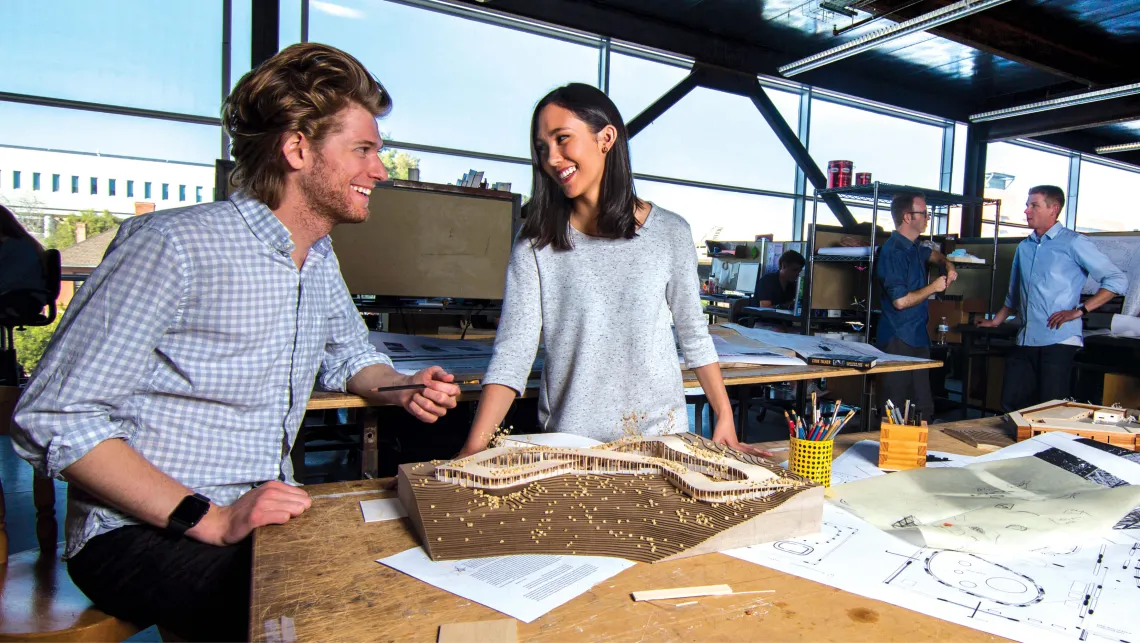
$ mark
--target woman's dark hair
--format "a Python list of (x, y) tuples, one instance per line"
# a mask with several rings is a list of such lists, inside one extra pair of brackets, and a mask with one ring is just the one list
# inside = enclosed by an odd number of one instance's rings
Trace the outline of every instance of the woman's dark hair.
[(643, 204), (635, 195), (626, 127), (616, 107), (607, 95), (595, 87), (580, 83), (572, 83), (549, 92), (535, 107), (531, 122), (532, 196), (523, 209), (524, 222), (519, 237), (530, 239), (538, 250), (551, 243), (558, 250), (569, 250), (573, 247), (569, 231), (572, 201), (564, 195), (559, 186), (543, 169), (543, 155), (539, 148), (537, 128), (541, 111), (548, 105), (556, 105), (570, 111), (596, 134), (610, 124), (617, 130), (617, 136), (605, 157), (599, 200), (600, 211), (597, 223), (597, 236), (613, 239), (632, 239), (638, 227), (634, 209)]

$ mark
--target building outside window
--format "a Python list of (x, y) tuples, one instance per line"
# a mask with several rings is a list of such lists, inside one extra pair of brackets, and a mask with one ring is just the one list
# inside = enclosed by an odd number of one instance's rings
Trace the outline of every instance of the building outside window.
[(116, 196), (116, 179), (108, 179), (108, 192), (110, 196)]
[(152, 198), (152, 186), (151, 182), (144, 182), (144, 198), (148, 200)]
[(76, 194), (79, 192), (79, 177), (73, 175), (71, 178), (71, 193)]
[(20, 189), (21, 183), (21, 171), (13, 171), (12, 185), (13, 189)]
[(33, 173), (32, 190), (36, 191), (40, 190), (41, 186), (41, 175), (38, 171)]
[(186, 201), (186, 185), (179, 185), (179, 201)]
[(90, 177), (90, 194), (94, 195), (98, 193), (98, 179), (95, 177)]
[(197, 186), (195, 192), (195, 198), (197, 203), (201, 203), (203, 201), (202, 192), (203, 189), (202, 186)]
[(134, 180), (127, 180), (126, 185), (126, 195), (129, 199), (134, 197)]
[(60, 182), (61, 176), (58, 174), (52, 174), (52, 192), (60, 192)]
[(169, 184), (163, 182), (161, 190), (161, 196), (162, 200), (169, 200)]

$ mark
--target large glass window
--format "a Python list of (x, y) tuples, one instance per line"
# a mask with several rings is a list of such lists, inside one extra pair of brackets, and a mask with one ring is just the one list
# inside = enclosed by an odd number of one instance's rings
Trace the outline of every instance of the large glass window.
[[(792, 193), (794, 189), (795, 166), (793, 160), (751, 101), (745, 97), (702, 88), (695, 89), (630, 141), (633, 169), (638, 173), (696, 181)], [(765, 89), (786, 122), (797, 123), (799, 96), (787, 92)]]
[(703, 250), (706, 240), (752, 241), (758, 235), (772, 234), (775, 240), (790, 240), (792, 236), (792, 199), (686, 186), (647, 180), (636, 180), (636, 189), (639, 197), (684, 217), (690, 225), (695, 245)]
[(1081, 162), (1079, 193), (1077, 207), (1076, 230), (1084, 232), (1117, 231), (1140, 231), (1140, 212), (1132, 200), (1132, 195), (1140, 194), (1140, 173), (1108, 166), (1085, 159)]
[(688, 75), (690, 67), (663, 63), (637, 56), (611, 51), (609, 71), (609, 95), (621, 113), (625, 122), (628, 122)]
[(0, 77), (0, 91), (183, 113), (217, 116), (221, 74), (222, 3), (193, 0), (167, 0), (158, 5), (148, 0), (90, 0), (81, 3), (37, 0), (7, 0), (0, 4), (0, 24), (4, 25), (4, 36), (0, 41), (0, 57), (4, 62), (4, 72)]
[(393, 140), (452, 148), (529, 157), (529, 126), (534, 105), (549, 90), (570, 82), (597, 84), (599, 49), (396, 3), (370, 0), (310, 3), (309, 39), (341, 47), (361, 60), (393, 94), (394, 110), (379, 126)]
[[(1038, 185), (1053, 185), (1067, 191), (1069, 168), (1069, 157), (1015, 144), (1001, 142), (989, 144), (987, 150), (985, 197), (999, 199), (1001, 203), (1001, 223), (1025, 226), (1024, 208), (1029, 189)], [(1025, 235), (1024, 229), (1012, 228), (1009, 232), (1014, 236)], [(984, 219), (992, 221), (992, 208), (987, 208)], [(988, 234), (989, 225), (983, 223), (983, 233)], [(1065, 221), (1065, 212), (1061, 213), (1060, 221)], [(1002, 235), (1007, 234), (1003, 228)]]
[(813, 158), (825, 174), (830, 160), (852, 160), (855, 173), (870, 172), (873, 180), (900, 185), (936, 190), (940, 187), (943, 132), (941, 127), (859, 109), (813, 97), (811, 108), (809, 149)]

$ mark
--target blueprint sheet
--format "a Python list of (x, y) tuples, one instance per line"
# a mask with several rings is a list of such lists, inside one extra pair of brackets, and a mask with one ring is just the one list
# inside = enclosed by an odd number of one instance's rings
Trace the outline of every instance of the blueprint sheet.
[[(1079, 545), (1024, 555), (982, 555), (918, 546), (890, 535), (831, 503), (824, 504), (822, 533), (808, 537), (763, 544), (724, 552), (731, 556), (968, 627), (1021, 641), (1046, 641), (1139, 642), (1140, 636), (1140, 531), (1137, 519), (1125, 519), (1114, 529), (1091, 535)], [(1103, 475), (1128, 484), (1140, 484), (1140, 454), (1122, 453), (1095, 446), (1066, 434), (1050, 433), (962, 463), (997, 460), (1023, 456), (1067, 454), (1064, 459), (1094, 480)], [(859, 467), (844, 467), (845, 475), (858, 476)]]

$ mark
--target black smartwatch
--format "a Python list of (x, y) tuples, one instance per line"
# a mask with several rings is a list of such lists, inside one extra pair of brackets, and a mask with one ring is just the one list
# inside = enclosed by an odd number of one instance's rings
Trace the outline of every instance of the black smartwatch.
[(1081, 312), (1083, 316), (1087, 316), (1088, 312), (1089, 312), (1084, 304), (1082, 304), (1077, 307), (1077, 310)]
[(175, 535), (182, 536), (188, 530), (197, 525), (210, 509), (210, 499), (201, 494), (196, 493), (184, 498), (170, 515), (167, 529)]

